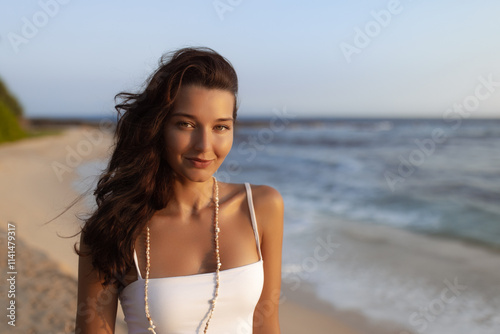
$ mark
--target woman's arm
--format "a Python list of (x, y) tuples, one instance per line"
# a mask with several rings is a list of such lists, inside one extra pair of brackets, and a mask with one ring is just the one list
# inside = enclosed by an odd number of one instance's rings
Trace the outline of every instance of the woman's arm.
[[(91, 256), (79, 256), (78, 283), (78, 295), (75, 334), (114, 334), (118, 300), (118, 295), (117, 290), (112, 284), (103, 289), (97, 270), (94, 269), (91, 262)], [(86, 251), (88, 248), (80, 238), (80, 250)]]
[(255, 310), (253, 322), (253, 334), (280, 334), (279, 319), (279, 303), (281, 284), (281, 267), (284, 213), (284, 204), (281, 194), (275, 189), (268, 186), (258, 186), (255, 191), (254, 200), (258, 225), (262, 232), (261, 247), (262, 255), (264, 263), (264, 284), (261, 296)]

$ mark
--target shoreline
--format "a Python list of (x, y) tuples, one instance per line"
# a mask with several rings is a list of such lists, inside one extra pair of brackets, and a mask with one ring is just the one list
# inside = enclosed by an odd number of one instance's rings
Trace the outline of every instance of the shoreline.
[[(430, 236), (388, 226), (349, 221), (337, 220), (325, 217), (329, 221), (328, 232), (336, 236), (334, 241), (342, 243), (333, 260), (323, 264), (328, 266), (330, 286), (324, 281), (316, 281), (312, 290), (339, 308), (357, 310), (353, 317), (348, 312), (331, 310), (331, 314), (362, 333), (378, 333), (378, 328), (387, 328), (379, 333), (387, 334), (391, 333), (406, 334), (426, 331), (430, 333), (442, 333), (452, 328), (455, 333), (483, 332), (488, 334), (500, 320), (497, 311), (500, 302), (497, 283), (500, 276), (497, 269), (500, 265), (500, 251), (454, 239)], [(368, 316), (359, 321), (354, 320), (360, 313)], [(387, 319), (382, 322), (370, 319)], [(451, 298), (443, 297), (443, 294), (451, 295)], [(483, 305), (479, 309), (472, 305)], [(327, 233), (326, 227), (321, 233)]]
[(325, 300), (321, 299), (314, 290), (314, 287), (305, 282), (300, 284), (303, 286), (299, 289), (294, 289), (291, 284), (282, 282), (282, 286), (283, 302), (280, 306), (280, 311), (287, 315), (287, 323), (282, 322), (282, 333), (298, 334), (313, 330), (309, 323), (321, 323), (321, 330), (315, 329), (314, 334), (332, 334), (332, 326), (337, 326), (334, 333), (349, 334), (417, 334), (410, 329), (395, 322), (379, 320), (375, 321), (370, 319), (358, 310), (346, 310), (338, 309)]
[[(23, 249), (18, 249), (17, 260), (20, 268), (34, 259), (44, 259), (41, 266), (33, 265), (19, 276), (19, 286), (30, 286), (23, 298), (26, 309), (20, 308), (18, 321), (23, 329), (31, 326), (43, 332), (51, 331), (57, 322), (52, 316), (43, 326), (39, 323), (42, 313), (48, 310), (54, 314), (67, 311), (76, 310), (76, 283), (78, 259), (73, 249), (74, 243), (78, 241), (77, 237), (63, 238), (59, 236), (73, 236), (79, 231), (79, 220), (74, 216), (86, 211), (84, 201), (79, 202), (58, 218), (45, 225), (51, 219), (56, 217), (79, 195), (72, 184), (78, 177), (77, 168), (83, 164), (106, 158), (110, 153), (109, 149), (112, 144), (112, 136), (101, 129), (85, 126), (66, 128), (61, 134), (26, 139), (16, 142), (0, 145), (0, 183), (3, 185), (0, 200), (4, 209), (0, 211), (0, 216), (6, 227), (8, 221), (16, 224), (17, 234)], [(292, 298), (284, 303), (280, 311), (280, 317), (284, 334), (302, 333), (306, 328), (315, 333), (362, 334), (334, 316), (320, 312), (310, 306), (316, 302), (311, 294), (298, 300)], [(52, 295), (65, 296), (62, 301), (52, 305), (52, 300), (45, 300), (43, 310), (32, 301)], [(120, 305), (118, 309), (116, 333), (126, 333)], [(71, 291), (63, 295), (53, 286), (56, 281), (64, 281), (64, 291)], [(64, 323), (64, 331), (68, 330), (69, 323), (74, 322), (74, 313), (69, 312)], [(36, 277), (38, 282), (34, 285), (32, 279)], [(49, 279), (41, 280), (46, 275)], [(29, 202), (29, 210), (25, 207)]]

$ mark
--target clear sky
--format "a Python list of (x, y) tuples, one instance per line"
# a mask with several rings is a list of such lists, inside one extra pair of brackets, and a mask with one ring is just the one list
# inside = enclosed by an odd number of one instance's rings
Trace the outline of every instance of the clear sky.
[(240, 79), (240, 116), (270, 116), (273, 109), (283, 109), (300, 116), (365, 117), (442, 117), (446, 110), (456, 105), (468, 105), (467, 117), (500, 117), (500, 0), (476, 0), (304, 1), (224, 0), (216, 1), (186, 0), (168, 1), (26, 0), (22, 1), (2, 1), (0, 12), (0, 75), (21, 101), (28, 116), (87, 115), (109, 115), (113, 113), (113, 95), (123, 90), (137, 90), (152, 71), (163, 53), (185, 46), (209, 46), (233, 62)]

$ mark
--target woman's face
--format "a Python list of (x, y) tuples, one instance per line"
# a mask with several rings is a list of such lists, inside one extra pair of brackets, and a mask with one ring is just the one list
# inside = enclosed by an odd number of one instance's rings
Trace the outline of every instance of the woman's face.
[(200, 182), (208, 180), (218, 169), (231, 149), (233, 141), (233, 128), (234, 122), (233, 118), (234, 96), (228, 91), (216, 89), (210, 89), (194, 85), (182, 86), (176, 100), (174, 109), (168, 119), (165, 131), (165, 156), (172, 169), (179, 176), (194, 182)]

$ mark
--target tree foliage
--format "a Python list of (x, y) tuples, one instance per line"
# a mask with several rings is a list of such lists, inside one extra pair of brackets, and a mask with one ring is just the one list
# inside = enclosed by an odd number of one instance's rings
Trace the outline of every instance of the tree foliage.
[(17, 140), (25, 137), (26, 135), (24, 131), (20, 126), (16, 117), (2, 101), (0, 101), (0, 143), (4, 142)]
[(0, 79), (0, 101), (3, 102), (14, 115), (19, 118), (23, 116), (23, 111), (22, 107), (17, 99), (11, 94), (1, 78)]
[(1, 79), (0, 80), (0, 143), (4, 142), (17, 140), (26, 137), (26, 134), (19, 124), (19, 120), (22, 118), (23, 112), (21, 105), (18, 101), (9, 91)]

